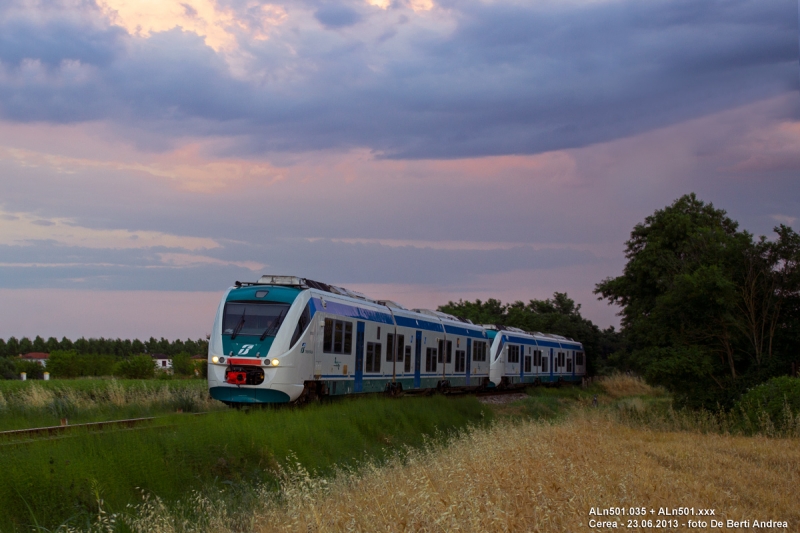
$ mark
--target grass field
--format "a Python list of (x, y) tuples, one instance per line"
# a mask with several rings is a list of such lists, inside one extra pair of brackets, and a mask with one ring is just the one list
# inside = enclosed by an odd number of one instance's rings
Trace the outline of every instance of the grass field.
[[(493, 406), (499, 420), (493, 426), (467, 429), (448, 442), (398, 453), (387, 463), (362, 465), (358, 470), (341, 469), (332, 477), (311, 476), (301, 462), (282, 474), (280, 492), (256, 489), (252, 505), (241, 509), (198, 493), (175, 507), (155, 499), (146, 499), (124, 523), (134, 531), (183, 532), (197, 528), (214, 532), (269, 531), (462, 531), (467, 532), (508, 531), (556, 532), (611, 529), (589, 527), (592, 508), (630, 507), (646, 508), (646, 516), (599, 519), (617, 521), (618, 527), (639, 531), (699, 531), (709, 529), (710, 517), (688, 517), (707, 524), (693, 528), (686, 517), (658, 516), (659, 508), (714, 509), (714, 520), (786, 520), (789, 532), (800, 529), (800, 512), (795, 501), (800, 472), (800, 439), (725, 435), (722, 426), (707, 423), (716, 414), (677, 415), (678, 426), (650, 428), (645, 418), (631, 418), (630, 412), (663, 411), (670, 402), (664, 391), (647, 387), (639, 379), (622, 376), (588, 388), (532, 389), (528, 397), (509, 405)], [(743, 531), (751, 529), (723, 526), (714, 530)], [(679, 521), (659, 524), (658, 519)], [(596, 394), (598, 407), (591, 407)]]
[[(780, 433), (769, 420), (747, 429), (730, 413), (672, 411), (669, 395), (630, 376), (613, 376), (584, 389), (573, 387), (528, 389), (526, 396), (509, 404), (483, 405), (475, 398), (361, 398), (300, 409), (231, 411), (199, 416), (179, 415), (158, 419), (159, 428), (92, 435), (86, 434), (56, 441), (0, 446), (0, 467), (8, 481), (0, 486), (2, 531), (40, 526), (53, 531), (61, 525), (82, 529), (176, 533), (194, 531), (236, 532), (243, 531), (588, 531), (591, 507), (645, 507), (646, 517), (598, 517), (641, 531), (701, 531), (688, 525), (686, 517), (650, 515), (649, 509), (684, 507), (715, 510), (714, 519), (787, 521), (789, 531), (800, 530), (800, 515), (795, 496), (800, 474), (800, 417)], [(653, 522), (628, 524), (628, 518)], [(680, 520), (660, 525), (657, 520)], [(721, 527), (722, 531), (749, 530)]]
[(95, 433), (80, 430), (58, 439), (29, 442), (8, 441), (0, 444), (0, 471), (4, 474), (0, 488), (0, 530), (5, 531), (39, 526), (52, 529), (62, 524), (83, 524), (96, 509), (98, 498), (104, 499), (106, 511), (118, 512), (140, 499), (140, 489), (171, 502), (184, 498), (191, 489), (226, 493), (227, 498), (247, 497), (252, 486), (277, 488), (280, 466), (297, 461), (322, 475), (329, 475), (335, 465), (357, 466), (368, 460), (378, 460), (396, 448), (422, 445), (426, 437), (488, 422), (492, 412), (471, 397), (455, 399), (434, 397), (397, 400), (378, 398), (347, 399), (327, 405), (317, 405), (302, 409), (233, 410), (196, 416), (184, 414), (160, 418), (150, 427)]
[(177, 412), (194, 412), (226, 409), (224, 405), (209, 398), (206, 380), (171, 380), (167, 381), (149, 380), (82, 379), (70, 380), (32, 381), (0, 381), (0, 431), (25, 428), (59, 425), (62, 418), (66, 418), (70, 424), (127, 418), (147, 417)]

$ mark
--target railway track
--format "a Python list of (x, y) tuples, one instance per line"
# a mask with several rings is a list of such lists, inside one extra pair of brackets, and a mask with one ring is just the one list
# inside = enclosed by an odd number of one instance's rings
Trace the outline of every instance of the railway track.
[[(92, 432), (103, 432), (112, 430), (159, 429), (174, 427), (175, 424), (152, 426), (152, 423), (165, 417), (160, 416), (156, 417), (144, 417), (75, 424), (67, 424), (63, 425), (0, 431), (0, 446), (22, 444), (44, 440), (53, 440), (65, 437), (72, 433), (81, 430)], [(209, 412), (201, 412), (197, 413), (186, 413), (192, 415), (202, 415), (209, 414)]]
[(101, 431), (114, 428), (130, 428), (148, 423), (156, 420), (156, 417), (144, 417), (138, 418), (115, 420), (67, 425), (51, 426), (2, 431), (0, 431), (0, 439), (6, 438), (47, 436), (52, 437), (76, 430), (84, 429), (96, 431)]

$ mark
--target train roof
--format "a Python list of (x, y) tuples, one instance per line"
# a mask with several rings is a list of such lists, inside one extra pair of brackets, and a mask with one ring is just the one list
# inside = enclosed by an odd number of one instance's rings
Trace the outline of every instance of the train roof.
[(452, 323), (459, 323), (469, 329), (477, 329), (503, 331), (535, 337), (542, 339), (551, 339), (555, 341), (562, 341), (580, 344), (579, 342), (564, 336), (539, 332), (530, 332), (514, 327), (496, 324), (482, 325), (473, 324), (470, 320), (462, 318), (443, 312), (426, 309), (408, 309), (391, 300), (381, 300), (371, 299), (362, 293), (338, 286), (296, 276), (286, 275), (262, 275), (257, 282), (235, 282), (236, 288), (241, 287), (259, 285), (268, 285), (294, 287), (301, 289), (312, 289), (379, 306), (401, 311), (400, 315), (421, 315)]
[(536, 332), (530, 332), (519, 328), (497, 324), (485, 324), (480, 326), (487, 330), (501, 332), (505, 332), (524, 335), (527, 336), (542, 340), (551, 340), (557, 342), (572, 343), (580, 345), (582, 348), (582, 343), (571, 338), (555, 334)]

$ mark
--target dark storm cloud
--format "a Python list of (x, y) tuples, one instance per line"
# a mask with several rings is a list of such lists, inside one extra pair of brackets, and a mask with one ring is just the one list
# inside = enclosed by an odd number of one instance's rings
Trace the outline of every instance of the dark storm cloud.
[(39, 19), (17, 13), (11, 14), (7, 12), (0, 19), (0, 61), (9, 66), (18, 66), (24, 59), (35, 59), (51, 67), (58, 66), (63, 60), (76, 60), (86, 64), (106, 67), (119, 55), (125, 52), (120, 48), (125, 31), (116, 27), (98, 27), (90, 22), (79, 18), (44, 17)]
[(314, 15), (317, 20), (327, 28), (340, 28), (354, 25), (362, 19), (358, 12), (346, 6), (330, 5), (326, 5), (319, 8)]
[[(80, 18), (5, 19), (1, 34), (0, 112), (5, 118), (21, 121), (71, 122), (104, 118), (164, 138), (187, 135), (237, 135), (236, 151), (247, 153), (366, 147), (392, 158), (447, 158), (516, 153), (535, 153), (614, 139), (798, 89), (797, 5), (789, 0), (650, 1), (631, 0), (578, 6), (573, 4), (519, 5), (459, 1), (446, 4), (455, 29), (438, 31), (404, 15), (349, 3), (289, 4), (289, 21), (272, 29), (268, 41), (238, 40), (252, 58), (247, 66), (253, 77), (232, 76), (222, 55), (205, 46), (201, 37), (176, 29), (141, 39), (124, 35), (115, 27), (87, 29)], [(347, 28), (347, 33), (332, 32), (312, 23), (318, 21), (328, 28)], [(38, 70), (24, 63), (24, 59), (39, 60)], [(383, 28), (374, 37), (368, 28)]]

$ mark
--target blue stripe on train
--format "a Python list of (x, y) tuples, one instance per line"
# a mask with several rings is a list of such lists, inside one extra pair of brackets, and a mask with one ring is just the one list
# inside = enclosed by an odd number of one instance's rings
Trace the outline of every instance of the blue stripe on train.
[[(311, 298), (309, 303), (312, 316), (317, 312), (325, 312), (345, 317), (371, 321), (391, 325), (394, 323), (391, 314), (381, 312), (377, 310), (364, 308), (333, 301), (326, 300), (326, 304), (323, 308), (320, 298)], [(394, 318), (398, 326), (406, 327), (429, 331), (440, 332), (444, 332), (441, 323), (398, 315)], [(470, 336), (483, 338), (482, 332), (478, 331), (470, 330), (466, 328), (458, 328), (466, 331), (471, 331)]]

